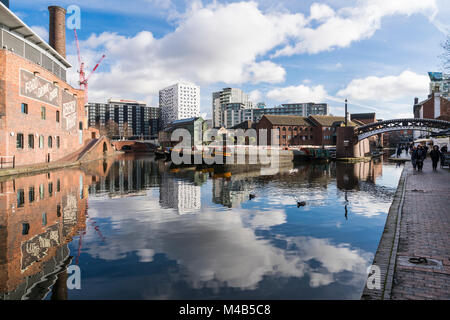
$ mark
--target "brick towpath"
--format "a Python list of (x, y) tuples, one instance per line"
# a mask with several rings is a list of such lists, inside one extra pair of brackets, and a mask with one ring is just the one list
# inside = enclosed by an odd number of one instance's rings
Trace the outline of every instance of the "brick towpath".
[[(390, 210), (385, 229), (378, 249), (374, 259), (374, 264), (381, 266), (382, 280), (382, 290), (369, 290), (366, 286), (361, 299), (391, 299), (395, 300), (412, 299), (450, 299), (450, 171), (446, 166), (445, 170), (438, 167), (437, 172), (432, 172), (431, 161), (428, 157), (424, 163), (424, 167), (422, 172), (413, 171), (411, 164), (407, 162), (399, 185), (399, 189)], [(426, 258), (426, 262), (415, 264), (408, 260), (412, 258)]]

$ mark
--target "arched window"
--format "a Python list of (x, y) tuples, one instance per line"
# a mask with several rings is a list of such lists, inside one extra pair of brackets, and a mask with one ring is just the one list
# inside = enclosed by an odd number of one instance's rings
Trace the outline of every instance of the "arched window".
[(51, 136), (49, 136), (48, 139), (48, 147), (51, 148), (52, 148), (52, 146), (53, 140)]

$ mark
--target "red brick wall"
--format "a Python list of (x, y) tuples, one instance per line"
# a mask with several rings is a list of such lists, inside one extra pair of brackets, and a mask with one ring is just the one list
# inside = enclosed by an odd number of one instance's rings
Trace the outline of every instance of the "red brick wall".
[[(81, 159), (78, 159), (84, 161), (89, 161), (101, 159), (108, 156), (114, 155), (116, 152), (114, 148), (114, 147), (109, 139), (103, 136), (99, 140)], [(106, 151), (103, 151), (105, 147)]]
[[(84, 92), (73, 88), (50, 72), (43, 68), (11, 52), (4, 50), (0, 50), (0, 91), (0, 108), (6, 115), (1, 119), (0, 128), (0, 156), (16, 156), (16, 165), (25, 165), (45, 162), (49, 153), (50, 160), (54, 161), (80, 149), (85, 141), (91, 139), (91, 132), (82, 129), (83, 139), (82, 144), (79, 143), (79, 136), (78, 123), (83, 122), (83, 129), (87, 129), (87, 121), (84, 108)], [(77, 125), (70, 132), (63, 129), (62, 124), (63, 120), (61, 107), (58, 107), (25, 97), (19, 96), (19, 68), (32, 72), (39, 71), (39, 76), (51, 82), (56, 81), (61, 90), (67, 89), (71, 93), (77, 95)], [(24, 137), (24, 149), (16, 149), (17, 133), (22, 133)], [(34, 134), (34, 149), (28, 148), (28, 134)], [(21, 114), (21, 103), (28, 103), (28, 114)], [(46, 120), (42, 120), (40, 114), (42, 105), (46, 108)], [(44, 149), (39, 148), (39, 135), (44, 135)], [(49, 135), (53, 137), (53, 147), (49, 149), (48, 140)], [(60, 137), (61, 144), (59, 150), (56, 146), (56, 136)], [(56, 122), (56, 110), (60, 111), (60, 123)], [(15, 136), (10, 136), (13, 131)], [(60, 94), (60, 106), (62, 102)]]
[(425, 102), (422, 106), (423, 116), (423, 118), (428, 119), (434, 119), (434, 98), (429, 99), (431, 100)]
[(450, 121), (450, 101), (446, 99), (441, 97), (441, 108), (440, 117), (438, 117), (444, 119), (442, 120)]
[[(88, 190), (88, 186), (92, 183), (92, 176), (86, 175), (83, 171), (75, 169), (63, 170), (31, 176), (21, 177), (11, 180), (0, 182), (0, 224), (2, 228), (0, 236), (0, 252), (4, 258), (0, 260), (0, 293), (8, 292), (13, 290), (28, 277), (41, 271), (42, 263), (53, 258), (58, 247), (71, 241), (78, 231), (85, 229)], [(58, 231), (59, 245), (49, 247), (45, 253), (45, 248), (40, 248), (44, 256), (31, 263), (27, 263), (24, 269), (22, 263), (24, 254), (22, 245), (37, 236), (45, 233), (49, 229)], [(24, 191), (24, 204), (19, 207), (17, 194), (20, 190)], [(22, 234), (22, 223), (29, 223), (29, 234)], [(29, 201), (30, 187), (34, 187), (34, 201)], [(43, 198), (40, 197), (40, 185), (43, 185)], [(45, 212), (47, 223), (43, 225), (43, 216)], [(24, 252), (28, 257), (33, 254)], [(52, 184), (52, 190), (49, 190), (49, 184)], [(59, 192), (57, 188), (58, 181), (60, 186)], [(61, 207), (58, 215), (58, 205)]]

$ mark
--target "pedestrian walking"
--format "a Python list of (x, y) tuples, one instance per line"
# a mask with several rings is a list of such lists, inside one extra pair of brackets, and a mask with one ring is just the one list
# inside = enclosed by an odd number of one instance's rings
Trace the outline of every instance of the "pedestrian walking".
[(433, 149), (430, 153), (430, 157), (432, 161), (432, 167), (435, 172), (437, 169), (437, 165), (441, 157), (441, 151), (440, 153), (439, 148), (436, 144), (434, 147), (433, 145)]
[(408, 143), (407, 145), (406, 143), (405, 148), (406, 153), (408, 153)]
[(410, 152), (411, 156), (411, 161), (413, 168), (413, 170), (416, 170), (417, 164), (417, 148), (414, 146), (413, 146)]
[(423, 147), (423, 148), (425, 152), (425, 158), (424, 158), (425, 160), (428, 154), (428, 151), (429, 147), (425, 144)]
[(402, 151), (401, 146), (400, 144), (397, 149), (397, 158), (399, 158), (401, 154)]
[(445, 163), (445, 153), (449, 152), (447, 150), (447, 145), (444, 145), (443, 147), (442, 145), (441, 152), (440, 166), (442, 169)]
[(426, 152), (423, 146), (419, 144), (416, 151), (416, 159), (417, 167), (418, 171), (422, 171), (423, 167), (423, 161), (425, 160), (426, 156)]

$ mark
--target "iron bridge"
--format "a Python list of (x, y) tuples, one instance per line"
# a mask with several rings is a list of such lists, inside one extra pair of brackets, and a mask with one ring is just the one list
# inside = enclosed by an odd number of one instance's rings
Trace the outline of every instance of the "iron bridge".
[(371, 136), (386, 132), (404, 130), (414, 130), (427, 131), (431, 132), (449, 129), (450, 127), (450, 122), (448, 121), (432, 119), (421, 119), (411, 118), (407, 119), (395, 119), (383, 121), (372, 123), (355, 128), (355, 133), (358, 137), (358, 142)]

